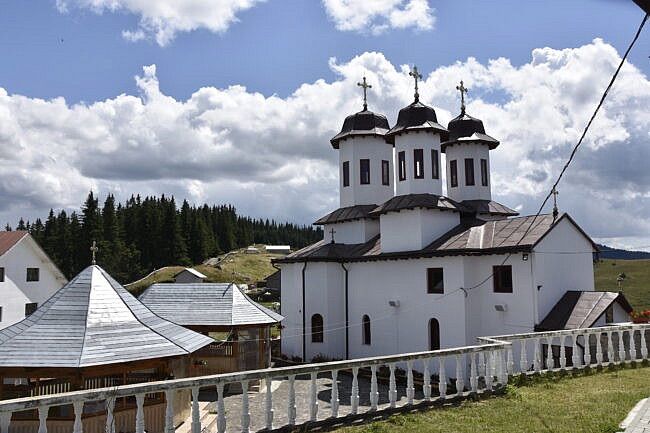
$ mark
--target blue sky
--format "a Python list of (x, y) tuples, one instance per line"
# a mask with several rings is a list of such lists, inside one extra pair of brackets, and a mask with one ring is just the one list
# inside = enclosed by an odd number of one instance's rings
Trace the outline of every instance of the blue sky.
[[(443, 125), (459, 111), (456, 84), (462, 79), (470, 87), (468, 111), (485, 122), (487, 132), (501, 140), (501, 146), (491, 153), (493, 198), (526, 214), (534, 213), (576, 141), (644, 14), (631, 0), (175, 0), (0, 0), (0, 224), (46, 216), (50, 208), (76, 210), (91, 188), (103, 197), (110, 192), (122, 200), (132, 194), (167, 194), (196, 203), (231, 203), (246, 215), (309, 223), (338, 207), (338, 158), (328, 139), (338, 132), (345, 116), (362, 107), (357, 82), (365, 74), (373, 86), (369, 96), (370, 108), (385, 114), (393, 123), (399, 109), (413, 100), (407, 65), (416, 64), (424, 76), (420, 92), (425, 103), (434, 106)], [(645, 29), (560, 190), (561, 209), (569, 212), (595, 239), (619, 247), (650, 249), (650, 110), (650, 30)]]

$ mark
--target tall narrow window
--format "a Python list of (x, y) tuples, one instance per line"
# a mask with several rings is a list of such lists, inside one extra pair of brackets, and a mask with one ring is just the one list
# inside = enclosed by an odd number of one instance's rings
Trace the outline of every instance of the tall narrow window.
[(440, 339), (440, 328), (438, 320), (434, 318), (429, 320), (429, 350), (438, 350), (441, 348)]
[(363, 344), (366, 345), (371, 345), (371, 324), (370, 319), (368, 315), (364, 315), (362, 319), (362, 336)]
[(443, 268), (427, 268), (427, 293), (432, 294), (444, 294), (444, 279)]
[(0, 306), (0, 322), (2, 322), (2, 306)]
[(432, 175), (432, 179), (439, 179), (439, 163), (438, 152), (436, 149), (432, 149), (431, 152), (431, 157)]
[(419, 179), (424, 179), (424, 166), (423, 168), (424, 156), (423, 149), (414, 149), (414, 178)]
[(473, 160), (472, 158), (468, 158), (464, 160), (465, 164), (465, 182), (467, 186), (471, 186), (475, 185), (474, 172), (474, 167)]
[(26, 317), (31, 315), (32, 314), (37, 310), (38, 304), (39, 303), (28, 303), (26, 304), (25, 305), (25, 315)]
[(405, 155), (405, 151), (400, 151), (398, 154), (398, 177), (400, 181), (402, 181), (406, 180), (406, 168)]
[(360, 162), (360, 183), (363, 184), (370, 184), (370, 160), (368, 159), (361, 159)]
[(487, 161), (486, 159), (482, 159), (480, 160), (481, 174), (481, 182), (482, 186), (488, 186), (488, 170)]
[(4, 282), (5, 280), (5, 271), (4, 267), (0, 267), (0, 282)]
[(499, 266), (493, 266), (493, 271), (494, 293), (513, 293), (512, 266), (508, 265), (503, 265)]
[(605, 314), (605, 319), (607, 324), (615, 323), (614, 322), (614, 317), (613, 304), (606, 309)]
[(34, 282), (39, 281), (39, 268), (27, 268), (26, 271), (26, 281), (29, 282)]
[(450, 179), (451, 187), (457, 187), (458, 185), (457, 163), (457, 161), (456, 160), (452, 160), (451, 162), (450, 160)]
[(389, 161), (385, 160), (382, 160), (382, 185), (390, 185), (390, 171)]
[(350, 178), (349, 161), (344, 161), (342, 166), (343, 178), (343, 187), (348, 187), (350, 184)]
[(324, 339), (323, 321), (323, 317), (319, 314), (314, 314), (311, 319), (311, 334), (313, 343), (322, 343)]

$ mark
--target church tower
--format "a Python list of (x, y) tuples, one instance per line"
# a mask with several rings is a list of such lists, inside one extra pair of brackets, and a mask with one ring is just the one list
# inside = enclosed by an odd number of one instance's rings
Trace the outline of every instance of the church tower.
[(499, 145), (499, 141), (485, 133), (485, 129), (482, 121), (467, 114), (465, 104), (465, 95), (468, 91), (461, 80), (457, 89), (461, 94), (461, 114), (450, 121), (448, 125), (449, 138), (441, 144), (441, 149), (446, 155), (447, 193), (448, 197), (458, 202), (469, 201), (491, 201), (490, 161), (489, 151), (494, 149)]

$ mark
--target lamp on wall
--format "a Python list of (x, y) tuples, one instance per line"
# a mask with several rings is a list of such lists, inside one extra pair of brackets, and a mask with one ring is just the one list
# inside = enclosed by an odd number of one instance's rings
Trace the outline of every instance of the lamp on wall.
[(524, 261), (528, 261), (529, 257), (529, 254), (527, 253), (523, 253), (522, 256), (522, 260)]
[(398, 300), (389, 300), (389, 306), (394, 307), (399, 307), (400, 305), (400, 301)]

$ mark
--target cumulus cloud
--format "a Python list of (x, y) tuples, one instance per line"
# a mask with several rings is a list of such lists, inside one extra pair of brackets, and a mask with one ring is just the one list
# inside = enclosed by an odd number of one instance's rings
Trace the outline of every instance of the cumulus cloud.
[[(0, 87), (0, 211), (0, 222), (14, 222), (18, 216), (45, 216), (48, 208), (77, 207), (89, 189), (125, 198), (133, 194), (170, 194), (196, 202), (231, 203), (247, 214), (308, 223), (338, 206), (337, 155), (327, 141), (339, 130), (345, 115), (360, 110), (363, 103), (356, 82), (365, 74), (373, 87), (369, 97), (370, 109), (387, 114), (392, 125), (399, 109), (413, 100), (407, 65), (393, 65), (382, 53), (368, 52), (347, 61), (329, 60), (337, 79), (303, 84), (285, 98), (252, 92), (238, 85), (220, 89), (203, 87), (183, 101), (162, 93), (154, 65), (148, 66), (135, 78), (140, 94), (119, 96), (90, 104), (69, 104), (62, 98), (45, 100), (10, 94)], [(435, 107), (440, 122), (445, 124), (460, 110), (455, 86), (461, 78), (470, 89), (467, 112), (484, 120), (487, 132), (501, 140), (501, 145), (491, 153), (493, 198), (527, 213), (534, 212), (575, 143), (621, 57), (614, 48), (599, 39), (581, 47), (561, 50), (546, 48), (534, 49), (531, 61), (518, 67), (502, 57), (483, 64), (471, 58), (428, 72), (420, 87), (421, 100)], [(634, 65), (626, 65), (560, 189), (560, 209), (571, 213), (592, 236), (621, 245), (650, 245), (650, 175), (648, 171), (650, 128), (650, 82)]]
[(227, 30), (237, 19), (237, 14), (250, 8), (265, 0), (55, 0), (58, 10), (63, 13), (68, 12), (71, 7), (89, 9), (96, 13), (123, 11), (140, 16), (139, 28), (131, 30), (124, 30), (122, 34), (125, 39), (135, 41), (152, 38), (161, 46), (167, 45), (175, 37), (178, 32), (187, 32), (199, 29), (205, 29), (217, 33)]
[(373, 34), (379, 34), (391, 28), (397, 29), (412, 28), (419, 30), (429, 30), (433, 28), (435, 23), (434, 11), (430, 6), (427, 0), (375, 0), (370, 2), (355, 0), (323, 0), (323, 4), (328, 15), (335, 24), (337, 29), (344, 31), (369, 32)]

